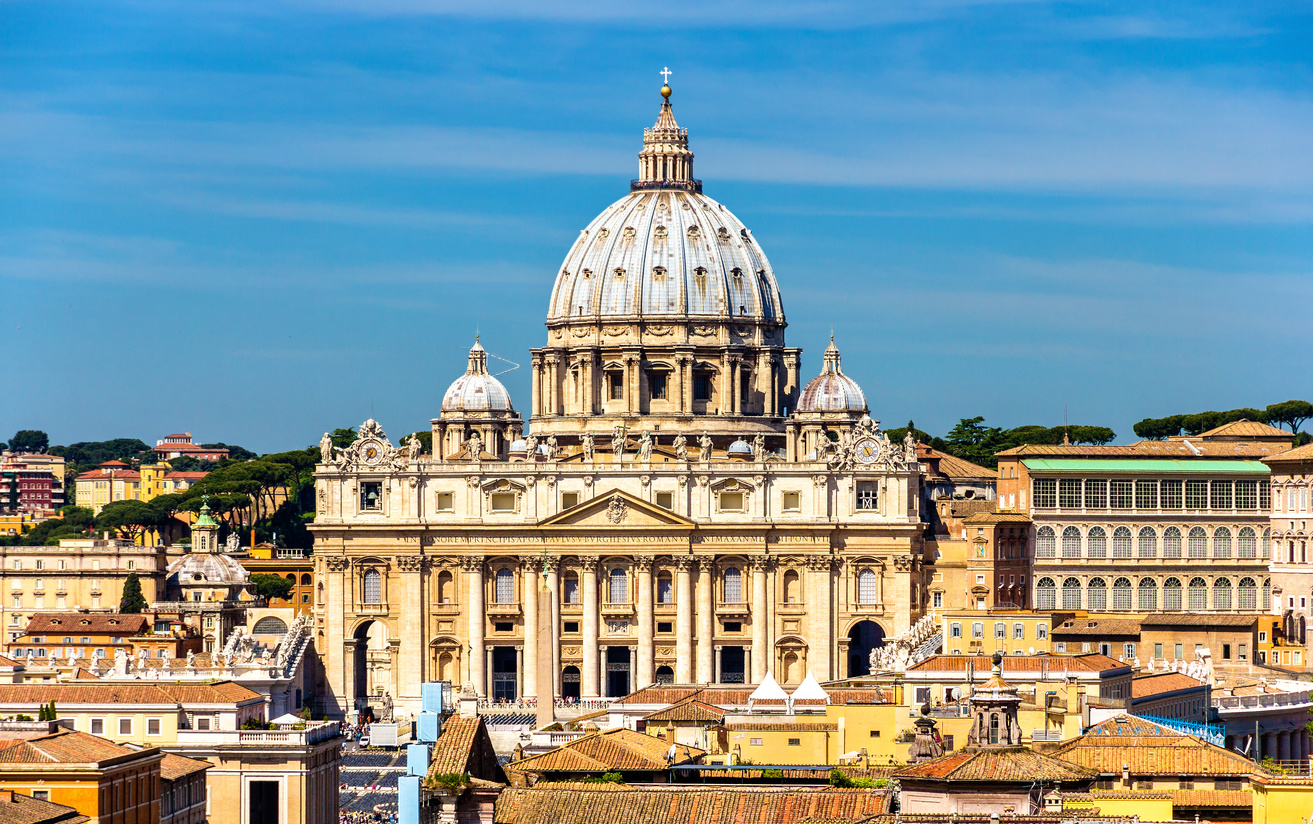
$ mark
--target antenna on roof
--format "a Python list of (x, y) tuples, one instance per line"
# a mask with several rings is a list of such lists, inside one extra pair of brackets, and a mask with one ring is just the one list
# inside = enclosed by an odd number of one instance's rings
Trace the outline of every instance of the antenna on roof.
[(1070, 445), (1068, 426), (1068, 405), (1064, 402), (1064, 418), (1063, 422), (1064, 436), (1063, 445)]

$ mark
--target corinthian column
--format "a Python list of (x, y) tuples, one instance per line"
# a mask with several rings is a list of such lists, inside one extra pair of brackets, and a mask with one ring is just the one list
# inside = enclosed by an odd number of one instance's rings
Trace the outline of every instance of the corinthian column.
[(538, 584), (536, 572), (541, 569), (541, 562), (535, 564), (536, 559), (531, 556), (521, 557), (521, 577), (523, 616), (523, 655), (524, 677), (521, 689), (521, 697), (536, 697), (538, 693), (538, 660)]
[(637, 571), (636, 580), (637, 589), (638, 629), (637, 660), (636, 669), (637, 680), (635, 688), (640, 689), (654, 683), (654, 651), (653, 646), (654, 626), (652, 572), (653, 557), (646, 555), (634, 556), (634, 564)]
[(580, 560), (583, 595), (581, 696), (585, 699), (600, 697), (599, 682), (599, 653), (598, 644), (599, 622), (599, 610), (597, 580), (598, 556), (581, 556)]
[(462, 568), (466, 574), (468, 634), (467, 638), (470, 648), (466, 680), (480, 696), (486, 696), (485, 633), (485, 616), (483, 569), (483, 558), (476, 556), (465, 556), (462, 560)]
[(699, 558), (699, 571), (697, 587), (697, 680), (701, 683), (711, 683), (714, 677), (713, 666), (713, 627), (714, 609), (712, 579), (715, 568), (715, 559), (710, 557)]
[(752, 628), (751, 673), (752, 683), (760, 683), (768, 668), (767, 633), (769, 612), (767, 590), (767, 574), (770, 564), (770, 558), (766, 556), (756, 556), (751, 559), (752, 569)]
[(691, 571), (694, 561), (690, 556), (676, 557), (676, 683), (688, 684), (693, 682), (693, 616)]
[(560, 628), (560, 611), (559, 558), (548, 556), (545, 561), (547, 570), (547, 588), (550, 593), (551, 603), (551, 619), (552, 623), (550, 636), (552, 649), (552, 669), (550, 673), (539, 672), (539, 678), (551, 678), (553, 683), (553, 695), (561, 696), (561, 685), (559, 681), (561, 670)]
[(811, 587), (807, 600), (808, 609), (807, 616), (809, 627), (807, 668), (819, 682), (831, 679), (831, 651), (833, 647), (832, 608), (833, 587), (831, 577), (832, 562), (830, 555), (808, 557), (807, 562)]

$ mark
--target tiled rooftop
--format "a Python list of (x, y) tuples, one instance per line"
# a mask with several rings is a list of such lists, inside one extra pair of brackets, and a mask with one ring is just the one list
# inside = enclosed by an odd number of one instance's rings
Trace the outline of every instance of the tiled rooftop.
[(539, 785), (533, 788), (507, 790), (497, 799), (494, 820), (497, 824), (660, 824), (797, 824), (806, 820), (853, 822), (888, 811), (889, 795), (880, 790), (840, 789), (813, 786), (708, 788), (687, 786), (634, 788), (622, 785)]

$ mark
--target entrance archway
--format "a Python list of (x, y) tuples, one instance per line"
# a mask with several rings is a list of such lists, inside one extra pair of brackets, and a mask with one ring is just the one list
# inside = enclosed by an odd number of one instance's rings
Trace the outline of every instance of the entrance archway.
[(561, 695), (563, 699), (579, 701), (581, 695), (581, 686), (580, 671), (578, 667), (573, 665), (569, 665), (563, 668), (561, 679)]
[(720, 682), (728, 684), (743, 684), (746, 680), (746, 658), (744, 648), (740, 646), (726, 646), (721, 649), (720, 655), (721, 673)]
[(672, 684), (674, 681), (674, 671), (670, 666), (658, 666), (655, 672), (655, 682), (658, 684)]
[(382, 622), (370, 620), (357, 627), (353, 635), (354, 647), (352, 664), (353, 676), (353, 706), (358, 711), (364, 711), (372, 699), (380, 695), (380, 691), (386, 689), (387, 632), (386, 627)]
[(883, 628), (873, 621), (865, 620), (857, 623), (849, 630), (848, 635), (849, 642), (848, 647), (849, 656), (848, 677), (867, 675), (870, 673), (869, 657), (872, 650), (883, 646), (885, 634)]
[(492, 699), (502, 701), (514, 701), (518, 696), (518, 679), (517, 675), (518, 665), (517, 652), (514, 647), (493, 647), (492, 652), (493, 680)]
[(606, 653), (607, 697), (619, 698), (629, 694), (630, 690), (630, 654), (628, 646), (609, 646)]

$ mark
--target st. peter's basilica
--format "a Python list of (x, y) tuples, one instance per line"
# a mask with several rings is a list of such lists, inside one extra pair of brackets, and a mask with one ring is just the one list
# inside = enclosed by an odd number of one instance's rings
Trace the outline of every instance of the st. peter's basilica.
[(432, 452), (414, 439), (394, 447), (378, 423), (367, 420), (351, 447), (335, 450), (326, 435), (316, 479), (317, 645), (325, 666), (325, 699), (346, 713), (362, 699), (389, 695), (400, 711), (417, 709), (421, 682), (441, 679), (496, 700), (553, 695), (584, 698), (622, 695), (650, 683), (756, 683), (769, 671), (785, 685), (866, 673), (869, 650), (910, 627), (924, 608), (919, 467), (913, 443), (891, 442), (870, 417), (864, 392), (843, 370), (839, 351), (831, 339), (819, 374), (800, 388), (801, 349), (786, 346), (782, 296), (774, 273), (756, 238), (726, 207), (701, 193), (686, 132), (675, 122), (666, 85), (656, 124), (644, 131), (638, 178), (575, 239), (557, 273), (547, 309), (545, 345), (532, 351), (531, 416), (527, 427), (477, 341), (432, 421)]

